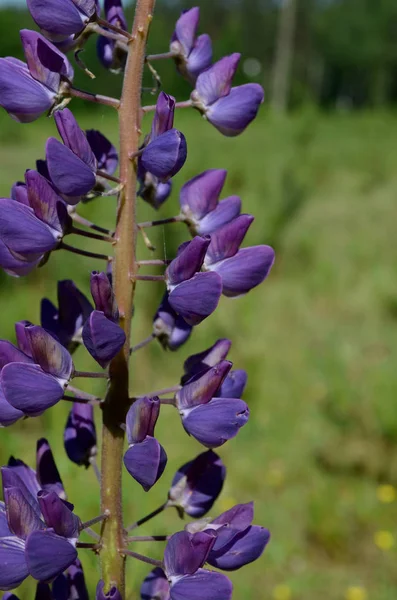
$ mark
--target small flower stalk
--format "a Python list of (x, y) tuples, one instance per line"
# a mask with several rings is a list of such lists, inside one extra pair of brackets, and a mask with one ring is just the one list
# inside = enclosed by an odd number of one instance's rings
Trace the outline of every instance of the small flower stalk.
[[(216, 450), (228, 442), (238, 444), (239, 431), (248, 424), (251, 409), (243, 398), (248, 379), (248, 372), (230, 362), (231, 339), (211, 339), (211, 346), (181, 360), (181, 378), (167, 389), (135, 395), (130, 389), (130, 356), (154, 340), (165, 350), (179, 351), (205, 319), (212, 319), (220, 304), (249, 293), (269, 276), (276, 256), (268, 245), (246, 246), (245, 235), (255, 224), (253, 215), (244, 213), (241, 197), (222, 193), (228, 175), (224, 164), (211, 165), (181, 185), (178, 215), (140, 224), (135, 221), (137, 203), (145, 201), (157, 212), (173, 199), (173, 177), (184, 168), (190, 141), (174, 125), (175, 111), (192, 107), (224, 136), (233, 137), (244, 132), (257, 115), (265, 95), (259, 84), (233, 85), (241, 56), (236, 53), (213, 62), (212, 38), (199, 31), (200, 7), (184, 10), (170, 35), (170, 47), (148, 57), (146, 50), (150, 23), (155, 15), (155, 0), (137, 0), (131, 30), (120, 0), (26, 0), (35, 29), (20, 32), (26, 63), (11, 57), (0, 58), (0, 106), (17, 122), (26, 124), (46, 115), (53, 120), (53, 132), (33, 170), (21, 165), (21, 180), (11, 184), (8, 197), (0, 199), (0, 268), (15, 278), (28, 276), (35, 268), (44, 268), (52, 253), (61, 249), (93, 260), (84, 288), (68, 279), (57, 282), (56, 299), (42, 299), (39, 325), (26, 320), (15, 323), (16, 344), (0, 339), (0, 427), (9, 427), (19, 421), (38, 417), (65, 401), (70, 406), (63, 437), (65, 453), (75, 468), (93, 469), (100, 481), (100, 515), (85, 515), (69, 501), (48, 440), (38, 440), (35, 470), (13, 456), (1, 469), (3, 499), (0, 503), (0, 587), (8, 600), (18, 600), (18, 586), (29, 577), (36, 581), (37, 600), (66, 598), (123, 600), (131, 594), (125, 587), (125, 571), (133, 558), (151, 565), (139, 591), (142, 600), (231, 600), (234, 587), (226, 574), (260, 558), (270, 539), (270, 531), (255, 523), (253, 503), (239, 504), (219, 515), (211, 514), (226, 480), (226, 466)], [(124, 79), (121, 99), (75, 90), (73, 62), (89, 76), (90, 72), (78, 56), (88, 38), (97, 35), (97, 58), (103, 66)], [(156, 60), (170, 60), (191, 86), (191, 98), (179, 100), (162, 90), (153, 106), (141, 106), (143, 72)], [(167, 469), (167, 449), (162, 446), (160, 422), (167, 403), (174, 415), (173, 423), (203, 447), (196, 457), (186, 457), (172, 478)], [(184, 223), (190, 236), (168, 260), (137, 255), (137, 236), (142, 234), (149, 251), (151, 247), (145, 228), (170, 223)], [(129, 494), (140, 487), (147, 493), (165, 477), (170, 485), (163, 504), (148, 516), (139, 516), (133, 525), (124, 522), (121, 484), (123, 471), (129, 473)], [(76, 101), (97, 102), (118, 113), (120, 140), (118, 149), (97, 129), (83, 130), (72, 111)], [(145, 340), (131, 341), (135, 287), (148, 286), (158, 305)], [(114, 220), (105, 226), (90, 222), (80, 214), (81, 203), (116, 196)], [(168, 509), (176, 510), (182, 521), (179, 530), (141, 537), (133, 530)], [(87, 590), (80, 557), (87, 550), (96, 553), (101, 574), (95, 590)], [(74, 385), (79, 378), (97, 378), (104, 382), (103, 393), (98, 398)], [(154, 557), (140, 554), (134, 543), (142, 540), (164, 543)], [(81, 352), (87, 352), (97, 365), (93, 373), (78, 370)], [(150, 130), (143, 133), (142, 115), (153, 112)], [(68, 242), (84, 238), (90, 249)], [(102, 453), (100, 470), (95, 463), (99, 447)], [(161, 274), (145, 271), (152, 266), (161, 267)]]

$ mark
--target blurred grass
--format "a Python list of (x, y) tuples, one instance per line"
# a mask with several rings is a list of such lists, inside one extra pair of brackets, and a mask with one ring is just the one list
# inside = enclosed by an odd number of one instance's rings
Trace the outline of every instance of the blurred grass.
[[(222, 300), (220, 309), (197, 329), (188, 344), (178, 354), (164, 353), (154, 343), (133, 358), (131, 390), (140, 393), (176, 383), (185, 357), (228, 335), (233, 341), (231, 360), (249, 371), (249, 384), (245, 397), (251, 408), (251, 420), (237, 438), (219, 450), (228, 467), (227, 483), (212, 515), (236, 503), (255, 499), (257, 522), (270, 528), (273, 538), (262, 560), (232, 575), (236, 599), (313, 600), (361, 599), (392, 600), (397, 596), (396, 546), (391, 537), (378, 534), (384, 530), (396, 536), (397, 502), (381, 503), (380, 484), (397, 485), (397, 299), (396, 270), (397, 120), (394, 114), (319, 115), (309, 112), (278, 120), (264, 113), (246, 134), (232, 141), (224, 138), (193, 114), (178, 114), (177, 125), (187, 136), (190, 156), (182, 174), (176, 178), (174, 195), (158, 215), (167, 217), (178, 212), (177, 193), (182, 182), (206, 168), (229, 168), (225, 194), (237, 193), (243, 197), (244, 210), (256, 216), (246, 244), (275, 243), (278, 257), (274, 270), (265, 284), (242, 299)], [(84, 521), (98, 514), (98, 489), (93, 475), (68, 463), (61, 442), (68, 406), (56, 406), (40, 418), (23, 422), (1, 432), (0, 457), (2, 465), (11, 453), (33, 464), (36, 438), (45, 434), (53, 447), (71, 501)], [(0, 275), (1, 337), (13, 339), (13, 323), (20, 319), (39, 320), (39, 300), (45, 295), (55, 300), (56, 279), (71, 278), (88, 293), (88, 270), (102, 266), (90, 260), (56, 251), (46, 266), (23, 280)], [(151, 493), (146, 495), (127, 477), (124, 488), (127, 523), (155, 509), (164, 499), (174, 470), (201, 450), (198, 444), (184, 434), (175, 412), (165, 406), (157, 433), (170, 458), (166, 473)], [(45, 138), (54, 134), (54, 123), (43, 120), (28, 126), (19, 125), (0, 115), (0, 194), (7, 197), (11, 184), (44, 153)], [(142, 282), (138, 290), (133, 336), (135, 344), (146, 336), (162, 290)], [(160, 255), (169, 257), (187, 232), (175, 225), (150, 233)], [(111, 227), (114, 219), (114, 198), (100, 199), (82, 208), (82, 213), (100, 224)], [(80, 118), (81, 126), (99, 128), (116, 142), (117, 123), (108, 112), (93, 111)], [(184, 525), (171, 512), (142, 528), (142, 534), (171, 532)], [(99, 576), (96, 558), (81, 550), (87, 580), (92, 593)], [(127, 567), (131, 590), (136, 591), (148, 568), (130, 560)], [(75, 356), (79, 368), (96, 368), (81, 348)], [(158, 557), (162, 549), (141, 544), (138, 551)], [(32, 582), (25, 582), (20, 598), (33, 598)], [(148, 219), (153, 213), (145, 206), (139, 206), (140, 219)], [(100, 393), (101, 383), (89, 383), (87, 389)], [(140, 256), (148, 258), (148, 251), (140, 245)]]

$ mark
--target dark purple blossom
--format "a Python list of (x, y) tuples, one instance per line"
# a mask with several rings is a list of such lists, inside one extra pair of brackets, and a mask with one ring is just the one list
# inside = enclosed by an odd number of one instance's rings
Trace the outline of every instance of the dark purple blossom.
[(126, 424), (127, 436), (129, 447), (124, 456), (124, 465), (132, 477), (141, 484), (144, 490), (147, 491), (158, 481), (164, 471), (167, 461), (167, 456), (163, 448), (154, 436), (154, 430), (160, 411), (160, 400), (156, 397), (151, 398), (145, 397), (137, 399), (129, 410), (127, 415)]
[(122, 596), (118, 590), (115, 586), (112, 586), (109, 591), (105, 593), (104, 590), (104, 583), (101, 579), (98, 583), (96, 590), (96, 600), (122, 600)]
[(91, 275), (91, 291), (95, 304), (96, 308), (85, 322), (82, 333), (83, 342), (89, 352), (102, 368), (106, 367), (122, 348), (126, 340), (125, 333), (118, 324), (118, 319), (119, 315), (109, 277), (104, 273), (99, 273), (95, 271)]
[(170, 585), (164, 572), (161, 568), (157, 567), (152, 570), (143, 582), (140, 590), (141, 600), (170, 600)]
[(83, 571), (81, 563), (77, 558), (64, 572), (55, 579), (52, 585), (52, 596), (54, 600), (72, 600), (73, 598), (77, 600), (89, 600), (89, 597), (86, 585)]
[[(99, 36), (97, 43), (97, 51), (98, 57), (103, 66), (115, 73), (120, 73), (124, 68), (126, 60), (127, 54), (125, 47), (115, 41), (104, 36)], [(104, 5), (105, 13), (105, 17), (108, 23), (124, 30), (127, 30), (127, 24), (123, 9), (121, 0), (105, 0)]]
[(54, 41), (66, 40), (72, 35), (80, 34), (85, 28), (89, 22), (94, 20), (97, 13), (97, 5), (95, 0), (27, 0), (28, 9), (33, 19), (45, 36)]
[(153, 320), (153, 334), (160, 342), (164, 349), (168, 349), (172, 351), (176, 350), (186, 342), (190, 336), (192, 331), (192, 326), (187, 323), (181, 316), (177, 314), (171, 306), (168, 300), (168, 292), (166, 292), (156, 313)]
[(109, 175), (114, 175), (117, 169), (119, 160), (117, 149), (100, 131), (93, 129), (85, 131), (87, 139), (97, 161), (97, 168)]
[(220, 457), (213, 450), (209, 450), (197, 456), (194, 460), (193, 460), (181, 466), (173, 478), (169, 494), (168, 504), (177, 508), (182, 517), (185, 513), (194, 518), (199, 518), (205, 515), (212, 507), (221, 492), (226, 475), (226, 469)]
[(55, 114), (55, 120), (60, 135), (63, 140), (63, 144), (55, 138), (49, 138), (46, 145), (46, 160), (49, 174), (54, 185), (69, 204), (75, 204), (79, 202), (80, 198), (92, 190), (96, 183), (97, 160), (84, 132), (80, 128), (75, 118), (69, 109), (65, 108)]
[(49, 299), (44, 298), (41, 303), (41, 325), (45, 329), (56, 336), (63, 346), (67, 348), (71, 354), (82, 342), (82, 328), (86, 320), (93, 310), (92, 306), (86, 297), (76, 286), (73, 281), (69, 280), (58, 281), (57, 291), (58, 309)]
[(29, 416), (37, 416), (56, 403), (63, 397), (65, 389), (73, 375), (74, 367), (72, 359), (68, 351), (49, 333), (42, 328), (28, 324), (24, 328), (25, 352), (20, 351), (8, 342), (0, 341), (0, 365), (1, 369), (0, 384), (5, 399), (11, 406)]
[(245, 294), (258, 285), (267, 277), (273, 265), (275, 256), (274, 251), (270, 246), (257, 246), (239, 249), (247, 231), (253, 220), (252, 215), (241, 215), (213, 233), (211, 239), (204, 262), (204, 267), (209, 271), (218, 273), (222, 279), (222, 292), (225, 296), (233, 297)]
[(206, 33), (196, 37), (200, 13), (199, 7), (194, 7), (183, 12), (177, 22), (175, 28), (171, 41), (170, 50), (173, 55), (178, 70), (185, 78), (194, 83), (198, 75), (210, 66), (212, 61), (212, 43), (210, 38)]
[(221, 59), (198, 76), (195, 89), (191, 96), (193, 104), (205, 117), (209, 121), (223, 134), (230, 137), (240, 135), (256, 116), (264, 98), (263, 88), (258, 84), (253, 83), (232, 87), (232, 81), (240, 59), (240, 54), (236, 53)]
[(166, 272), (166, 281), (169, 294), (168, 301), (173, 310), (183, 318), (188, 324), (193, 326), (198, 324), (212, 313), (217, 307), (221, 293), (221, 281), (219, 277), (208, 278), (208, 273), (199, 273), (208, 247), (210, 243), (210, 237), (204, 238), (196, 236), (192, 241), (181, 245), (178, 251), (178, 255), (169, 265)]
[[(47, 466), (41, 461), (40, 467), (41, 471), (40, 476), (21, 461), (12, 459), (7, 467), (1, 468), (5, 504), (0, 507), (0, 589), (7, 590), (18, 586), (29, 574), (39, 581), (49, 581), (61, 573), (77, 559), (75, 546), (81, 525), (80, 520), (73, 513), (73, 506), (61, 499), (56, 492), (56, 481), (54, 489), (42, 489), (42, 480), (52, 480), (51, 463), (47, 473)], [(43, 440), (45, 446), (49, 448), (48, 444)], [(42, 443), (38, 451), (44, 447)], [(7, 522), (4, 520), (5, 513)]]
[(237, 196), (231, 196), (219, 202), (219, 198), (227, 175), (227, 171), (219, 169), (211, 169), (204, 172), (190, 180), (181, 188), (180, 197), (181, 212), (193, 236), (197, 234), (202, 235), (210, 234), (235, 218), (241, 213), (241, 199)]
[(26, 63), (12, 57), (0, 58), (0, 104), (15, 120), (27, 123), (35, 120), (42, 114), (52, 110), (62, 103), (63, 96), (67, 95), (69, 83), (73, 78), (74, 73), (72, 67), (67, 59), (54, 45), (49, 42), (39, 33), (28, 30), (22, 30), (20, 34), (25, 55)]
[(94, 417), (94, 410), (92, 405), (88, 403), (73, 403), (72, 407), (69, 414), (64, 434), (64, 444), (67, 455), (71, 461), (79, 465), (89, 466), (91, 457), (92, 459), (97, 453), (96, 443), (97, 445), (96, 431)]

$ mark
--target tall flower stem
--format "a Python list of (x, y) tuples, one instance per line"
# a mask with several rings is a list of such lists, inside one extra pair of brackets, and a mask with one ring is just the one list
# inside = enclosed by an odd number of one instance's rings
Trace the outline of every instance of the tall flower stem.
[(119, 550), (126, 546), (122, 514), (122, 497), (121, 488), (124, 433), (119, 424), (124, 421), (129, 407), (129, 368), (130, 332), (135, 285), (133, 282), (137, 267), (135, 255), (137, 235), (136, 210), (136, 198), (137, 176), (134, 163), (130, 161), (129, 156), (138, 151), (141, 114), (141, 94), (146, 42), (156, 0), (138, 0), (136, 5), (132, 36), (128, 44), (128, 54), (122, 95), (119, 108), (120, 146), (120, 179), (123, 185), (118, 201), (117, 223), (115, 237), (113, 272), (114, 291), (120, 314), (120, 325), (126, 333), (126, 342), (124, 347), (111, 363), (109, 371), (109, 385), (103, 408), (101, 484), (101, 513), (108, 511), (110, 517), (103, 523), (102, 534), (102, 546), (100, 555), (102, 576), (106, 593), (114, 585), (125, 598), (125, 558)]

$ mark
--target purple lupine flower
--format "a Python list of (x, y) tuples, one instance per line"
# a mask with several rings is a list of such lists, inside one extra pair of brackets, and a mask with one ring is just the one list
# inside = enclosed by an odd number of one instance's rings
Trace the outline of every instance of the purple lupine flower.
[[(117, 74), (121, 72), (124, 68), (127, 56), (127, 53), (125, 48), (114, 40), (112, 40), (104, 36), (99, 36), (97, 42), (97, 54), (100, 61), (104, 67)], [(121, 0), (104, 0), (105, 17), (107, 22), (124, 30), (127, 30), (127, 24), (123, 9)]]
[(32, 325), (25, 325), (26, 344), (29, 351), (29, 355), (17, 349), (13, 345), (3, 341), (1, 343), (1, 365), (0, 384), (6, 401), (12, 406), (29, 416), (38, 416), (61, 399), (74, 371), (73, 361), (68, 351), (49, 333), (41, 327)]
[(91, 304), (86, 297), (76, 286), (72, 280), (63, 280), (58, 282), (57, 288), (58, 308), (48, 299), (44, 298), (41, 302), (41, 326), (58, 338), (62, 345), (72, 353), (82, 342), (82, 328), (93, 309)]
[(73, 69), (66, 57), (52, 44), (45, 39), (40, 33), (23, 29), (20, 33), (26, 59), (26, 63), (12, 57), (0, 58), (0, 104), (15, 120), (25, 123), (34, 121), (42, 114), (55, 108), (62, 103), (62, 97), (68, 93), (68, 86), (74, 75)]
[[(0, 506), (0, 589), (7, 590), (18, 586), (29, 574), (39, 581), (48, 581), (63, 572), (78, 557), (75, 547), (81, 524), (80, 519), (73, 514), (73, 506), (63, 501), (57, 494), (55, 489), (43, 489), (38, 475), (20, 460), (11, 459), (9, 465), (1, 468), (4, 500), (3, 510)], [(47, 466), (41, 460), (41, 479), (53, 479), (50, 463), (48, 473), (46, 472)], [(7, 524), (4, 523), (4, 509), (6, 514)], [(43, 441), (48, 448), (48, 443)]]
[[(66, 500), (66, 493), (58, 470), (55, 461), (51, 448), (48, 442), (45, 438), (38, 439), (36, 450), (36, 477), (39, 484), (40, 488), (46, 491), (54, 491), (62, 500)], [(30, 474), (34, 474), (33, 468), (29, 470)]]
[(139, 159), (140, 180), (145, 181), (142, 173), (149, 172), (160, 181), (165, 182), (175, 175), (183, 166), (186, 160), (187, 154), (186, 140), (183, 134), (173, 127), (175, 107), (175, 100), (173, 97), (161, 92), (158, 98), (155, 112), (152, 124), (151, 132), (147, 138)]
[(209, 271), (216, 272), (221, 276), (223, 288), (222, 292), (225, 296), (233, 297), (245, 294), (258, 285), (267, 277), (273, 265), (275, 254), (271, 247), (265, 245), (239, 249), (247, 231), (253, 220), (252, 215), (241, 215), (213, 233), (211, 239), (204, 262), (204, 268)]
[(85, 132), (90, 146), (96, 158), (98, 170), (102, 171), (109, 175), (113, 175), (117, 171), (119, 160), (117, 150), (107, 137), (97, 130), (92, 129)]
[[(161, 568), (157, 567), (152, 570), (143, 582), (140, 590), (141, 600), (170, 600), (170, 585), (164, 572)], [(98, 599), (103, 600), (103, 598)]]
[(124, 332), (117, 322), (119, 315), (109, 277), (104, 273), (99, 273), (95, 271), (91, 273), (91, 291), (96, 308), (90, 315), (86, 321), (82, 333), (83, 343), (91, 355), (104, 369), (122, 348), (126, 341), (126, 337)]
[(226, 468), (221, 459), (215, 452), (209, 450), (197, 456), (194, 460), (193, 460), (180, 467), (174, 476), (169, 493), (168, 505), (175, 506), (182, 517), (185, 513), (194, 518), (199, 518), (205, 515), (212, 507), (221, 492), (226, 475)]
[(183, 12), (177, 22), (175, 28), (171, 41), (170, 50), (173, 55), (178, 70), (185, 78), (194, 83), (198, 75), (210, 66), (212, 61), (212, 43), (210, 38), (206, 33), (196, 37), (200, 13), (199, 7), (194, 7)]
[(84, 30), (88, 23), (94, 20), (97, 13), (96, 0), (27, 0), (28, 9), (33, 19), (44, 35), (54, 41), (60, 41), (67, 40), (72, 35), (80, 34)]
[(96, 600), (122, 600), (122, 597), (118, 589), (114, 586), (113, 585), (107, 593), (104, 592), (104, 581), (100, 580), (97, 585), (96, 592)]
[(141, 484), (144, 490), (147, 491), (156, 483), (163, 473), (167, 462), (167, 456), (164, 449), (154, 436), (154, 430), (160, 411), (160, 400), (156, 397), (150, 398), (145, 397), (137, 399), (129, 410), (126, 419), (126, 424), (127, 436), (129, 447), (124, 456), (124, 464), (127, 470), (136, 481)]
[(67, 569), (67, 570), (55, 579), (52, 585), (52, 595), (55, 600), (70, 600), (73, 598), (80, 600), (89, 600), (89, 597), (86, 585), (83, 571), (81, 563), (77, 558)]
[(175, 399), (185, 430), (207, 448), (215, 448), (221, 446), (228, 440), (236, 436), (240, 428), (245, 425), (249, 417), (249, 410), (247, 404), (240, 399), (218, 397), (219, 389), (231, 369), (232, 363), (225, 361), (221, 361), (215, 366), (193, 378), (176, 393)]
[(159, 179), (144, 169), (138, 163), (138, 177), (140, 185), (138, 193), (139, 196), (156, 210), (167, 200), (171, 193), (172, 189), (172, 184), (171, 180), (164, 182), (159, 181)]
[(209, 531), (192, 534), (184, 531), (173, 534), (167, 544), (164, 556), (164, 571), (170, 585), (170, 600), (213, 600), (215, 589), (217, 600), (231, 600), (233, 586), (230, 580), (223, 574), (202, 569), (216, 540), (216, 531)]
[(64, 444), (67, 455), (70, 460), (78, 465), (83, 465), (88, 467), (90, 463), (90, 459), (96, 455), (97, 451), (96, 445), (97, 441), (93, 406), (88, 403), (74, 403), (69, 414), (64, 433)]
[(168, 292), (166, 292), (156, 313), (153, 320), (153, 334), (160, 342), (164, 349), (168, 349), (172, 351), (176, 350), (186, 342), (190, 336), (192, 331), (192, 326), (186, 323), (184, 319), (176, 313), (170, 305), (168, 299)]
[(192, 241), (181, 245), (178, 251), (178, 256), (171, 262), (166, 271), (166, 282), (169, 295), (168, 300), (173, 310), (183, 318), (188, 324), (193, 326), (198, 324), (212, 313), (218, 305), (221, 293), (222, 284), (219, 276), (208, 278), (208, 273), (199, 273), (208, 247), (210, 243), (210, 237), (204, 238), (196, 236)]
[(235, 218), (241, 213), (241, 199), (237, 196), (231, 196), (219, 202), (219, 198), (227, 175), (227, 171), (219, 169), (211, 169), (204, 172), (190, 180), (181, 188), (180, 195), (180, 200), (181, 212), (187, 224), (192, 235), (203, 235), (210, 234)]
[[(7, 262), (7, 258), (3, 261), (0, 252), (0, 264), (3, 268), (13, 271), (13, 275), (20, 275), (33, 269), (44, 257), (48, 253), (57, 248), (63, 237), (68, 233), (71, 221), (64, 202), (57, 194), (47, 180), (36, 171), (29, 170), (25, 173), (26, 189), (22, 184), (13, 190), (16, 199), (0, 198), (0, 241), (8, 251), (26, 268), (26, 272), (19, 272), (19, 267), (12, 269)], [(21, 202), (22, 197), (28, 204)]]
[(69, 204), (75, 204), (79, 202), (80, 198), (92, 190), (96, 183), (97, 161), (85, 134), (80, 128), (75, 118), (70, 110), (66, 108), (54, 115), (59, 134), (63, 140), (63, 144), (55, 138), (49, 138), (46, 145), (46, 160), (49, 174), (53, 183)]
[(232, 87), (232, 81), (240, 59), (240, 54), (235, 53), (221, 59), (198, 76), (195, 89), (192, 93), (191, 97), (193, 104), (205, 117), (211, 123), (224, 135), (230, 137), (236, 136), (243, 132), (256, 116), (264, 98), (263, 88), (258, 84), (253, 83)]
[(225, 512), (209, 523), (205, 525), (204, 531), (208, 530), (212, 532), (215, 528), (217, 534), (215, 542), (208, 556), (207, 561), (211, 566), (228, 571), (236, 570), (258, 559), (263, 552), (270, 539), (270, 532), (266, 529), (256, 525), (252, 525), (254, 515), (253, 506), (253, 502), (246, 504), (241, 504), (237, 505)]

